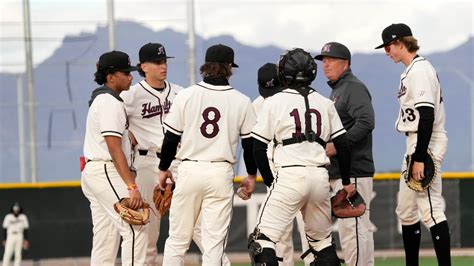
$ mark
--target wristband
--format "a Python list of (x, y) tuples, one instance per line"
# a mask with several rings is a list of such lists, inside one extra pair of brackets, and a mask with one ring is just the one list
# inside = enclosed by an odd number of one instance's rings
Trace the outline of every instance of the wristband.
[(136, 184), (130, 184), (132, 185), (128, 185), (127, 190), (138, 190), (138, 188)]

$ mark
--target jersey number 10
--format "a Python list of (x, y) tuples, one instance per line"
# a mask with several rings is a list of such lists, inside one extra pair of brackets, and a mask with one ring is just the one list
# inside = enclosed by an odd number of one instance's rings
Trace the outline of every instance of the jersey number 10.
[[(316, 118), (316, 136), (320, 137), (321, 133), (321, 116), (320, 112), (315, 109), (308, 109), (305, 113), (305, 129), (309, 129), (310, 128), (311, 114), (315, 114)], [(302, 134), (301, 122), (299, 113), (298, 109), (294, 108), (291, 113), (290, 111), (290, 116), (294, 117), (296, 132), (291, 135), (294, 137), (300, 137)]]

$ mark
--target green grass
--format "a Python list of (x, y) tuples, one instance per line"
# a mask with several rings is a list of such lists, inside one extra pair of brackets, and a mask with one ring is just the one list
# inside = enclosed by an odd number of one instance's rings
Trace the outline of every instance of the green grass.
[[(376, 258), (375, 263), (376, 266), (400, 266), (405, 265), (404, 258)], [(452, 257), (452, 265), (459, 266), (474, 266), (474, 257)], [(420, 258), (420, 266), (438, 266), (436, 258)], [(233, 266), (246, 266), (251, 265), (248, 263), (232, 263)], [(295, 263), (295, 266), (304, 266), (303, 262)]]

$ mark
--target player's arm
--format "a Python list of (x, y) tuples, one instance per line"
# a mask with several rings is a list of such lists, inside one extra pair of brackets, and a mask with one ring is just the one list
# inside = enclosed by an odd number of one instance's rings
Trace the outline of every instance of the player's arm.
[(175, 134), (168, 130), (165, 134), (162, 146), (161, 153), (161, 158), (160, 163), (158, 167), (160, 170), (160, 187), (165, 188), (166, 179), (168, 178), (172, 179), (171, 172), (168, 170), (177, 153), (177, 148), (179, 143), (181, 139), (181, 136)]
[(255, 159), (256, 164), (261, 174), (263, 179), (266, 186), (270, 187), (273, 182), (274, 178), (269, 164), (269, 160), (267, 154), (267, 152), (268, 144), (256, 139), (254, 139), (253, 144), (253, 151)]
[(426, 159), (428, 147), (431, 137), (433, 128), (434, 118), (434, 108), (426, 106), (423, 106), (416, 108), (419, 113), (419, 121), (417, 131), (417, 142), (415, 150), (413, 157), (414, 162), (412, 170), (412, 176), (417, 180), (422, 180), (424, 177), (424, 160)]
[(350, 180), (351, 158), (351, 154), (349, 141), (346, 136), (347, 132), (334, 138), (333, 142), (338, 154), (337, 158), (339, 163), (339, 168), (341, 175), (342, 182), (343, 186), (347, 193), (347, 198), (351, 197), (356, 189), (353, 183), (352, 185)]
[(113, 162), (116, 169), (118, 173), (122, 179), (129, 189), (129, 194), (131, 201), (131, 208), (138, 208), (142, 203), (141, 196), (136, 186), (134, 174), (130, 170), (125, 156), (122, 150), (122, 139), (119, 137), (111, 135), (104, 136), (104, 138), (106, 143)]
[(434, 116), (434, 108), (426, 106), (422, 106), (417, 108), (420, 117), (419, 120), (417, 132), (417, 143), (415, 151), (413, 155), (413, 160), (417, 162), (422, 162), (426, 159), (428, 146), (431, 138), (433, 127), (435, 117)]
[(245, 187), (245, 192), (247, 199), (250, 198), (252, 193), (254, 192), (256, 180), (257, 168), (253, 152), (254, 143), (254, 139), (252, 137), (242, 138), (243, 157), (247, 172), (248, 176), (241, 181), (241, 187)]
[(352, 86), (357, 86), (350, 89), (350, 95), (348, 101), (347, 110), (349, 114), (355, 121), (352, 127), (348, 129), (346, 127), (347, 133), (347, 137), (351, 146), (358, 142), (367, 137), (373, 130), (375, 126), (375, 117), (373, 107), (371, 101), (371, 97), (366, 87), (359, 84), (355, 84)]

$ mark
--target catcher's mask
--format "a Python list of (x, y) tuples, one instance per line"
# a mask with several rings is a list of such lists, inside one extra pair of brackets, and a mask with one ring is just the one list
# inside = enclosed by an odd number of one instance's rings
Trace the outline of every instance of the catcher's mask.
[(300, 48), (295, 48), (288, 51), (280, 57), (278, 64), (278, 74), (282, 83), (285, 85), (290, 85), (294, 84), (303, 85), (309, 85), (316, 78), (317, 70), (317, 65), (313, 57), (307, 52)]

